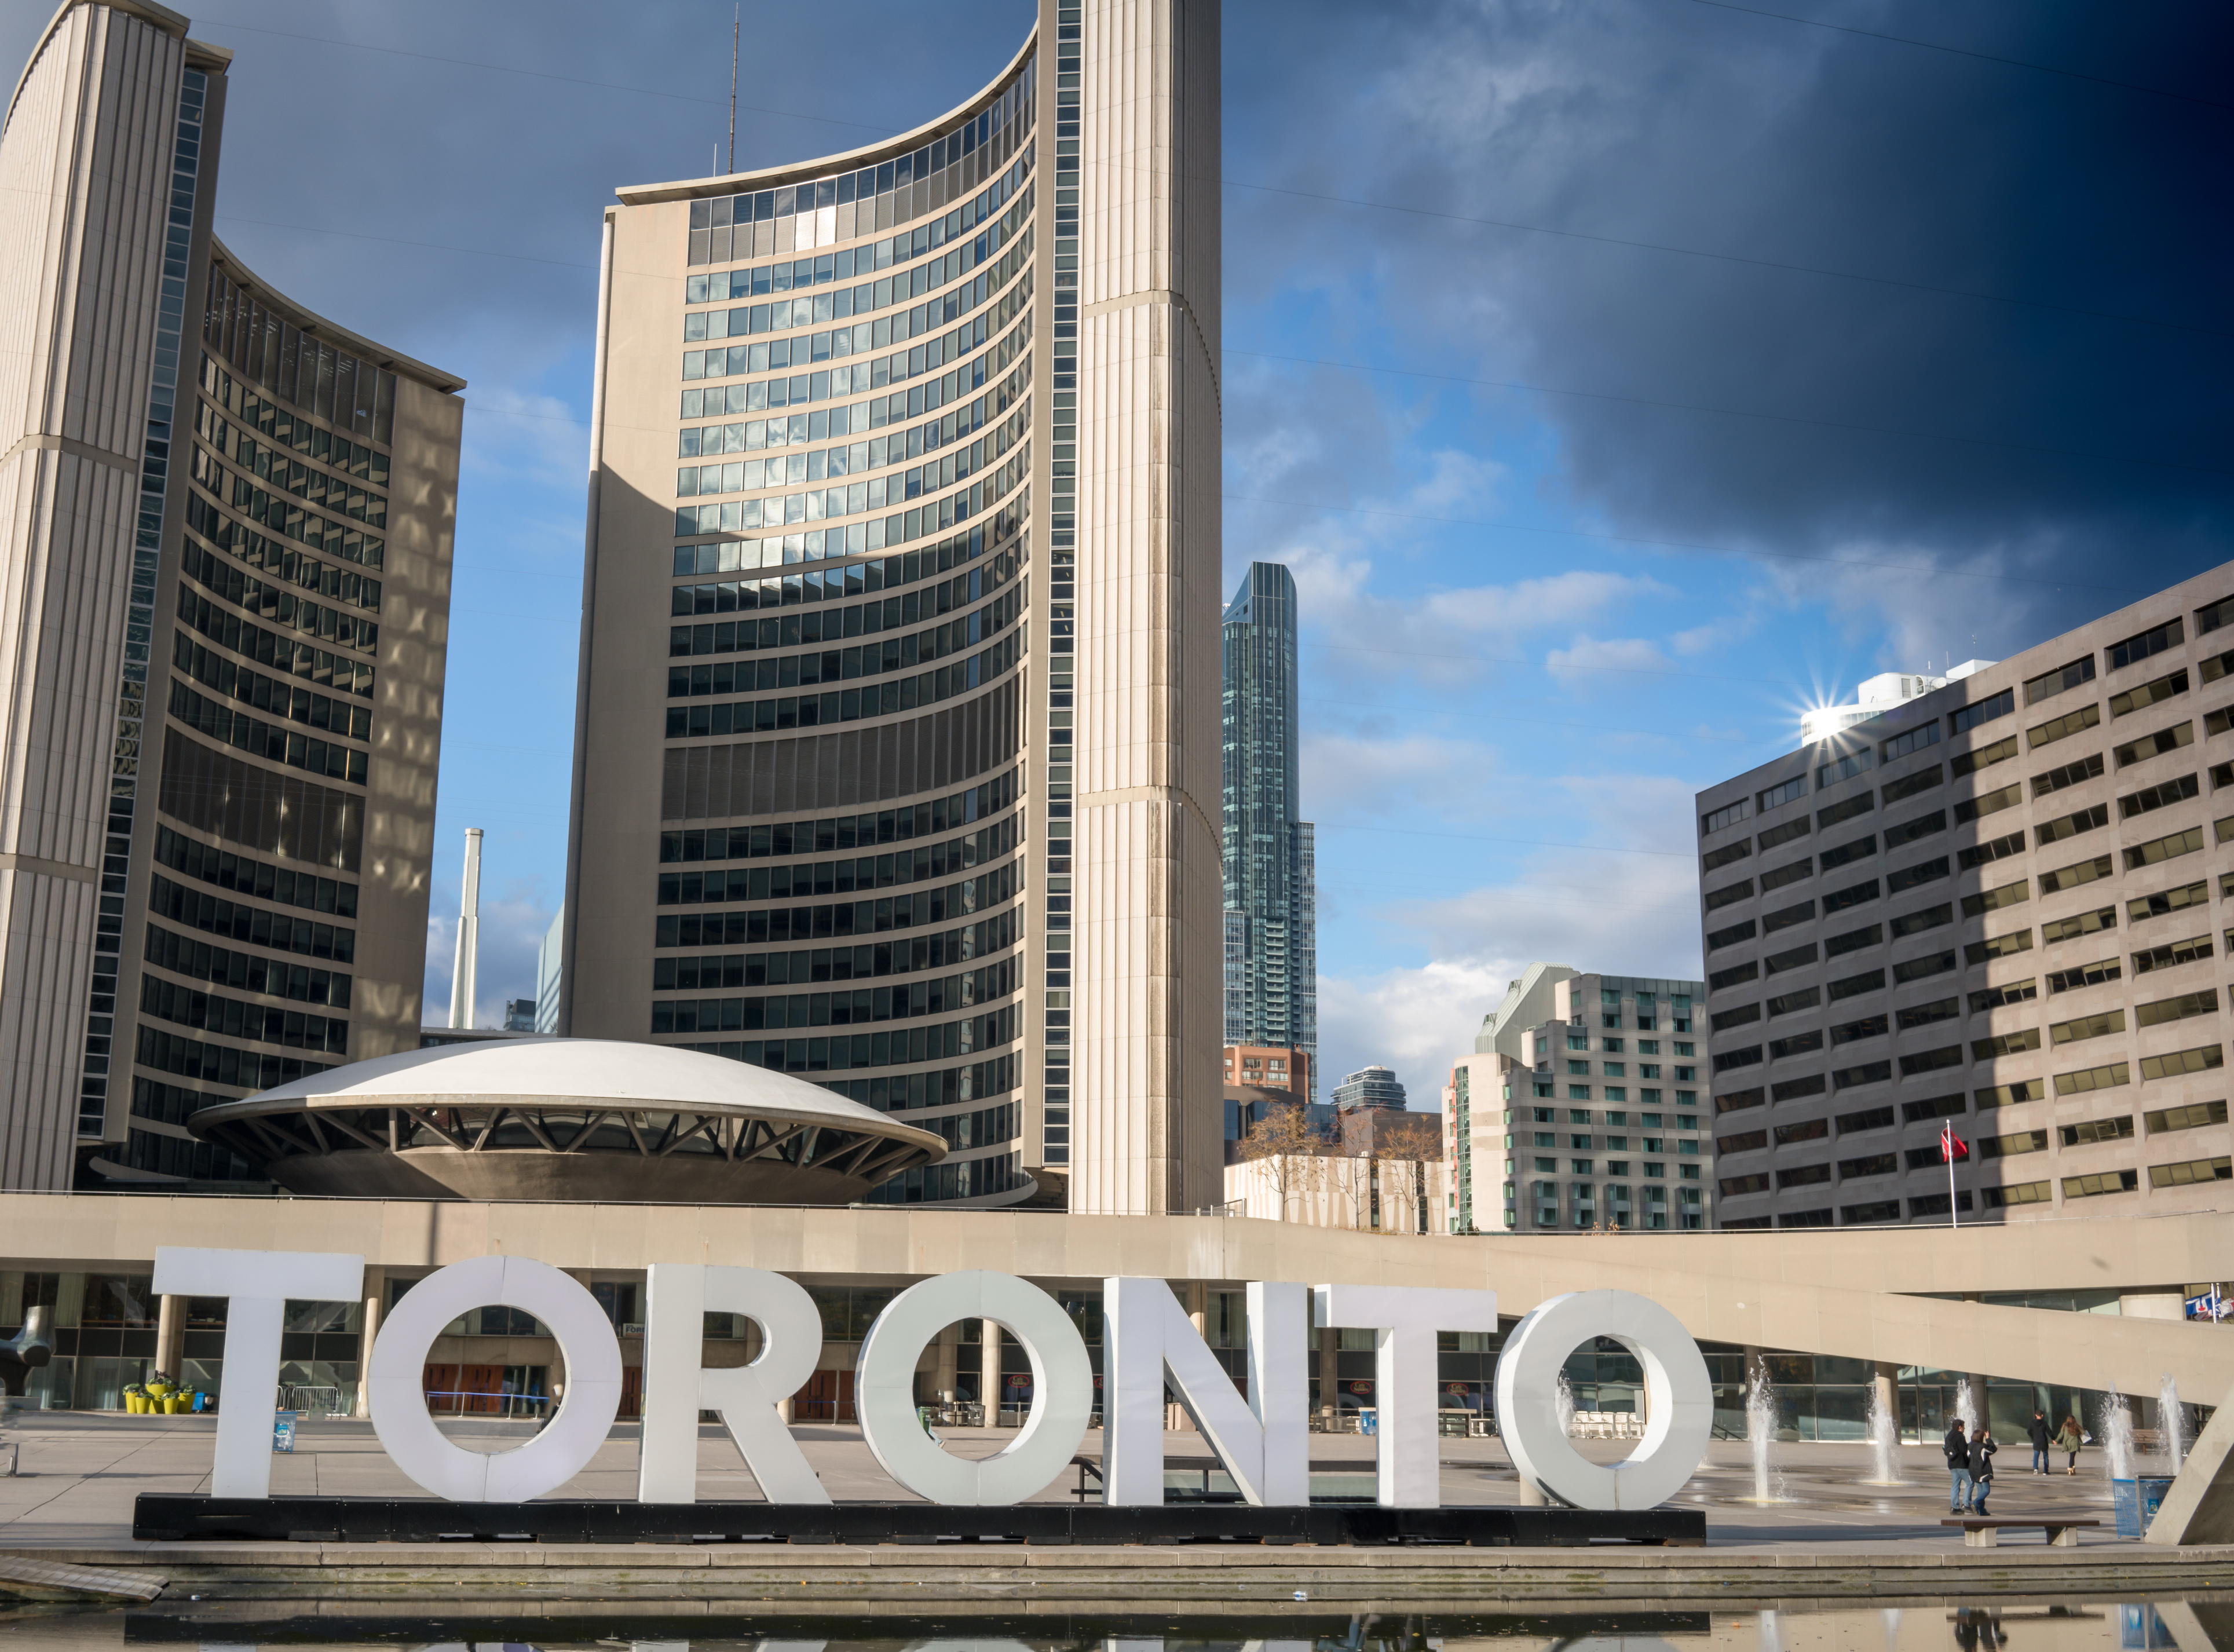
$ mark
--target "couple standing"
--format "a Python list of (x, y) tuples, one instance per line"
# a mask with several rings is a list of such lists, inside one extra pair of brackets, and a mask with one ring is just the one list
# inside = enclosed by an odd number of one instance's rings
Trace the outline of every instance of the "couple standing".
[(1974, 1436), (1967, 1433), (1964, 1423), (1958, 1419), (1952, 1424), (1943, 1440), (1943, 1447), (1950, 1474), (1950, 1514), (1973, 1513), (1982, 1516), (1988, 1514), (1987, 1501), (1992, 1487), (1994, 1454), (1997, 1447), (1986, 1424), (1982, 1421)]

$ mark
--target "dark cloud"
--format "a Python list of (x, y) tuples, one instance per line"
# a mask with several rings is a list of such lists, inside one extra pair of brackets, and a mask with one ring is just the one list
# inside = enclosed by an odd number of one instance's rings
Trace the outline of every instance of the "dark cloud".
[[(2234, 265), (2224, 192), (2234, 110), (1681, 0), (1319, 8), (1302, 28), (1291, 6), (1228, 5), (1227, 177), (1306, 192), (1424, 207), (1443, 217), (1390, 213), (1238, 188), (1228, 190), (1229, 345), (1264, 336), (1251, 310), (1307, 291), (1327, 319), (1328, 355), (1396, 344), (1403, 365), (1629, 399), (1478, 392), (1486, 418), (1535, 417), (1556, 430), (1567, 499), (1627, 531), (1742, 548), (1965, 564), (2146, 591), (2224, 558), (2233, 503), (2225, 384), (2234, 357), (2223, 300)], [(2234, 19), (2218, 8), (2139, 12), (2061, 6), (1793, 3), (1795, 14), (2210, 98), (2234, 42)], [(2114, 596), (1986, 587), (1996, 648), (2100, 611)], [(1728, 255), (1711, 258), (1452, 220), (1482, 218)], [(1422, 387), (1382, 381), (1369, 395), (1418, 394)], [(1767, 264), (1881, 278), (1852, 281)]]

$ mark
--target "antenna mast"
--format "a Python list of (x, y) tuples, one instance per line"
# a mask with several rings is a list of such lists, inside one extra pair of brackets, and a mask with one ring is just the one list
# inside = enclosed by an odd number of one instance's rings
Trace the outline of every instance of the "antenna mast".
[(732, 76), (728, 155), (729, 173), (735, 172), (735, 137), (738, 63), (738, 44), (741, 30), (741, 0), (733, 12), (733, 41)]

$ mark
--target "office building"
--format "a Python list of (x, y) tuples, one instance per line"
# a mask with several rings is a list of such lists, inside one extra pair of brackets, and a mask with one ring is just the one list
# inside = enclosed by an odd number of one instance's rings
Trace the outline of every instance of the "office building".
[[(2218, 904), (2234, 893), (2233, 741), (2234, 565), (2227, 565), (1967, 676), (1698, 795), (1702, 904), (1721, 1226), (1793, 1227), (2215, 1211), (2232, 1207), (2224, 1068), (2227, 957)], [(1950, 1179), (1939, 1140), (1949, 1127), (1970, 1150)]]
[(1225, 611), (1221, 631), (1222, 665), (1225, 1041), (1227, 1045), (1285, 1048), (1316, 1053), (1314, 826), (1300, 819), (1297, 599), (1292, 575), (1284, 565), (1254, 562)]
[(519, 1034), (532, 1034), (536, 1030), (537, 1001), (532, 998), (506, 1000), (504, 1023), (504, 1031)]
[(9, 808), (0, 819), (0, 898), (10, 917), (0, 962), (0, 1180), (16, 1188), (254, 1180), (258, 1167), (186, 1131), (196, 1110), (346, 1062), (417, 1045), (463, 382), (333, 323), (256, 277), (210, 230), (232, 54), (187, 38), (188, 20), (145, 0), (69, 1), (40, 35), (0, 133), (0, 252), (11, 297), (0, 324), (0, 520), (7, 526), (6, 675), (0, 682)]
[(1455, 1062), (1442, 1100), (1452, 1232), (1611, 1229), (1704, 1229), (1713, 1211), (1712, 1149), (1693, 1014), (1705, 990), (1702, 983), (1583, 973), (1561, 964), (1532, 963), (1482, 1023), (1473, 1054)]
[(1218, 12), (1202, 0), (1050, 1), (1009, 65), (947, 116), (851, 153), (743, 174), (624, 188), (605, 214), (574, 787), (557, 1026), (564, 1034), (673, 1042), (798, 1074), (944, 1136), (951, 1151), (877, 1191), (878, 1199), (1060, 1202), (1104, 1213), (1204, 1208), (1221, 1200), (1216, 699), (1219, 544)]
[(1315, 1092), (1315, 1076), (1311, 1053), (1294, 1047), (1228, 1046), (1223, 1050), (1224, 1083), (1292, 1093), (1299, 1100), (1310, 1101)]
[(1880, 673), (1859, 683), (1854, 702), (1806, 709), (1801, 715), (1800, 744), (1811, 746), (1854, 724), (1878, 717), (1898, 705), (1970, 676), (1987, 663), (1972, 659), (1937, 676), (1925, 673)]
[(1349, 1074), (1336, 1087), (1332, 1098), (1336, 1107), (1344, 1112), (1362, 1108), (1384, 1108), (1402, 1109), (1407, 1104), (1406, 1092), (1391, 1068), (1371, 1065)]

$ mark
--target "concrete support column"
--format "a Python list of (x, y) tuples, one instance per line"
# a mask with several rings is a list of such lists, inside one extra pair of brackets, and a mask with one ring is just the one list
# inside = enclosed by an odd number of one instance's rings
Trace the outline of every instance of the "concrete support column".
[(1983, 1425), (1990, 1426), (1986, 1388), (1986, 1377), (1976, 1373), (1965, 1375), (1964, 1383), (1978, 1422)]
[(933, 1394), (935, 1399), (943, 1400), (955, 1391), (957, 1381), (959, 1343), (959, 1325), (950, 1325), (939, 1333), (935, 1347), (935, 1362), (933, 1374)]
[(374, 1347), (382, 1320), (386, 1291), (385, 1268), (368, 1264), (363, 1276), (358, 1361), (359, 1379), (353, 1414), (360, 1418), (369, 1418), (368, 1376)]
[[(1186, 1305), (1191, 1324), (1196, 1335), (1207, 1342), (1207, 1283), (1194, 1280), (1186, 1285), (1185, 1295)], [(1193, 1423), (1183, 1407), (1173, 1401), (1166, 1404), (1166, 1429), (1173, 1432), (1193, 1432)]]
[(1329, 1327), (1318, 1329), (1318, 1380), (1322, 1427), (1330, 1433), (1338, 1411), (1338, 1329)]
[(1001, 1374), (1001, 1329), (996, 1322), (989, 1319), (981, 1322), (980, 1371), (980, 1399), (985, 1408), (985, 1423), (988, 1427), (997, 1427), (1002, 1394)]
[(1899, 1438), (1901, 1422), (1898, 1376), (1899, 1367), (1892, 1362), (1877, 1361), (1874, 1368), (1873, 1382), (1876, 1402), (1893, 1420), (1896, 1442)]
[(175, 1381), (182, 1381), (183, 1340), (188, 1299), (182, 1296), (167, 1295), (160, 1298), (159, 1303), (155, 1368), (169, 1375)]

